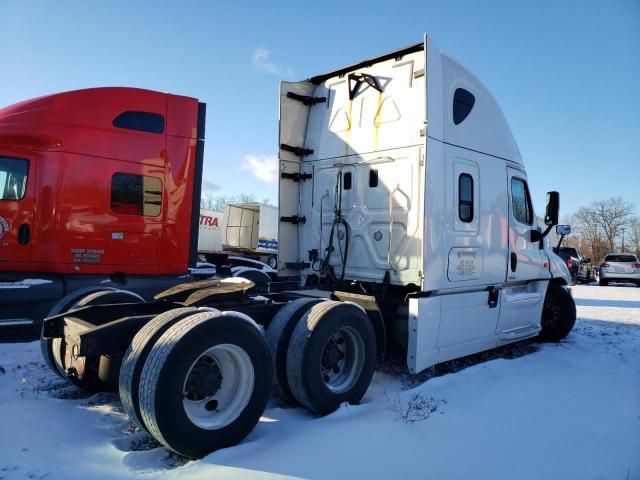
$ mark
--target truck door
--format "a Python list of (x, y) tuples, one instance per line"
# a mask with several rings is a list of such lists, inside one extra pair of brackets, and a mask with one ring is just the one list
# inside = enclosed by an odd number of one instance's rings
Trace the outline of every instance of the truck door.
[(509, 217), (508, 222), (509, 236), (509, 258), (507, 264), (507, 282), (545, 278), (549, 277), (544, 251), (540, 249), (539, 242), (531, 242), (531, 230), (538, 230), (537, 222), (531, 201), (525, 172), (508, 167), (507, 171), (509, 199)]
[(35, 189), (34, 183), (35, 179), (35, 160), (23, 156), (7, 155), (0, 153), (0, 270), (2, 269), (1, 264), (8, 262), (28, 262), (29, 258), (33, 225), (32, 226)]
[(549, 278), (548, 261), (539, 243), (531, 241), (531, 231), (538, 229), (536, 218), (531, 201), (525, 172), (507, 166), (507, 188), (509, 200), (508, 227), (509, 246), (505, 285), (500, 296), (501, 309), (498, 330), (499, 339), (505, 342), (533, 335), (538, 332), (542, 307), (547, 283), (545, 279)]

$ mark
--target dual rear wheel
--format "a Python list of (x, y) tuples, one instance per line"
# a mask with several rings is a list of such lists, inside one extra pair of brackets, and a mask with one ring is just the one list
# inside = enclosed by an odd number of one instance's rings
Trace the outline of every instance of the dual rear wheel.
[(315, 413), (325, 414), (335, 410), (344, 402), (358, 403), (366, 391), (372, 378), (376, 358), (375, 335), (365, 312), (353, 303), (301, 299), (289, 303), (274, 317), (265, 336), (250, 318), (238, 312), (220, 312), (214, 309), (183, 308), (169, 311), (156, 317), (138, 332), (126, 353), (121, 367), (119, 389), (124, 409), (139, 427), (146, 430), (167, 447), (183, 455), (196, 458), (215, 450), (237, 444), (255, 427), (271, 395), (273, 385), (277, 394), (288, 402), (301, 405)]
[(119, 390), (124, 409), (139, 427), (146, 430), (169, 449), (186, 456), (196, 458), (201, 457), (212, 451), (237, 444), (254, 428), (266, 406), (271, 393), (272, 363), (269, 350), (258, 326), (248, 316), (235, 312), (223, 312), (213, 309), (180, 308), (161, 314), (139, 331), (125, 355), (120, 372)]
[[(274, 388), (278, 396), (291, 403), (300, 405), (315, 413), (324, 414), (334, 411), (344, 402), (358, 403), (369, 386), (376, 363), (376, 340), (372, 325), (363, 309), (354, 303), (314, 299), (300, 299), (289, 303), (274, 317), (265, 335), (250, 317), (237, 312), (191, 307), (172, 309), (157, 316), (138, 331), (124, 355), (120, 369), (118, 389), (124, 410), (138, 427), (147, 431), (168, 448), (185, 456), (197, 458), (215, 450), (237, 444), (254, 428), (263, 412)], [(88, 359), (84, 375), (73, 375), (66, 369), (64, 340), (42, 340), (43, 354), (54, 371), (90, 392), (107, 388), (97, 376), (97, 359)], [(138, 301), (135, 295), (112, 289), (80, 292), (51, 314), (97, 304)]]
[(266, 337), (274, 363), (274, 391), (285, 401), (303, 406), (314, 413), (327, 414), (337, 409), (344, 401), (355, 405), (362, 399), (371, 381), (376, 363), (376, 339), (372, 325), (365, 311), (358, 305), (348, 302), (301, 299), (289, 303), (274, 318), (267, 331)]

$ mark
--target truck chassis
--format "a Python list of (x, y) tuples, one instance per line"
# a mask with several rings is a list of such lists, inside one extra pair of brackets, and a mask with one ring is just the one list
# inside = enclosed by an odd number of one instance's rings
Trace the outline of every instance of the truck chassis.
[[(82, 292), (67, 300), (68, 310), (44, 319), (41, 340), (43, 356), (54, 372), (81, 388), (93, 392), (118, 389), (125, 410), (136, 424), (172, 450), (189, 457), (199, 457), (213, 450), (237, 443), (256, 425), (273, 388), (284, 401), (301, 405), (318, 414), (331, 412), (344, 402), (357, 403), (366, 392), (375, 368), (384, 358), (387, 334), (375, 297), (345, 292), (312, 289), (288, 291), (252, 296), (253, 282), (215, 279), (180, 284), (156, 295), (153, 302), (144, 302), (129, 292), (109, 289)], [(166, 411), (168, 398), (183, 405), (182, 425), (167, 425), (162, 422), (176, 414)], [(191, 356), (191, 365), (179, 374), (166, 373)], [(168, 350), (182, 353), (166, 356), (158, 367), (158, 357)], [(191, 332), (190, 321), (199, 332), (195, 337), (181, 334)], [(169, 386), (157, 383), (167, 376), (172, 379)], [(194, 344), (195, 340), (205, 343), (200, 347)], [(146, 386), (153, 382), (152, 391)]]

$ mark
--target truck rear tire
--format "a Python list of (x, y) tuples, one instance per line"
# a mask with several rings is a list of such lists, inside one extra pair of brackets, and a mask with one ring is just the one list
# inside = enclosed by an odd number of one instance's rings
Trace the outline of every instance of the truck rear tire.
[(362, 308), (350, 302), (326, 301), (312, 307), (299, 320), (291, 336), (287, 357), (287, 379), (293, 395), (298, 402), (314, 413), (326, 414), (336, 410), (344, 401), (356, 405), (364, 395), (370, 384), (376, 364), (376, 337), (369, 318)]
[(235, 312), (202, 312), (190, 316), (173, 325), (158, 339), (145, 360), (140, 380), (139, 399), (143, 422), (149, 432), (169, 449), (188, 457), (199, 458), (215, 450), (237, 444), (254, 428), (263, 412), (271, 393), (273, 369), (269, 350), (261, 332), (252, 321)]
[(275, 270), (277, 270), (278, 265), (277, 261), (277, 257), (274, 255), (272, 255), (267, 258), (267, 262), (266, 262), (269, 267)]
[(324, 300), (311, 298), (300, 298), (286, 304), (273, 318), (267, 329), (265, 337), (270, 350), (274, 365), (274, 383), (273, 381), (274, 392), (278, 397), (290, 404), (297, 404), (289, 386), (287, 378), (287, 353), (292, 332), (302, 316), (311, 308)]
[(119, 394), (124, 411), (128, 415), (132, 422), (142, 430), (146, 430), (140, 413), (139, 396), (140, 375), (149, 352), (160, 336), (173, 325), (182, 319), (198, 312), (198, 308), (192, 307), (186, 308), (177, 308), (163, 313), (155, 317), (150, 321), (136, 334), (124, 355), (119, 374)]
[(575, 303), (570, 293), (565, 287), (554, 284), (550, 284), (547, 289), (542, 313), (541, 326), (542, 328), (537, 338), (541, 341), (546, 342), (558, 342), (567, 336), (575, 324), (576, 318), (576, 308)]
[[(99, 287), (93, 286), (76, 290), (66, 295), (55, 304), (48, 313), (47, 317), (54, 316), (74, 308), (74, 304), (87, 295), (97, 291), (114, 290), (114, 288), (108, 287)], [(62, 378), (66, 378), (66, 375), (62, 369), (62, 365), (58, 363), (53, 352), (53, 339), (49, 339), (43, 338), (44, 325), (41, 331), (41, 337), (40, 342), (42, 354), (46, 364), (52, 371)]]
[[(59, 374), (78, 387), (92, 393), (111, 389), (111, 386), (106, 384), (100, 380), (98, 375), (99, 369), (99, 357), (87, 357), (85, 361), (85, 368), (82, 377), (67, 374), (65, 363), (65, 345), (61, 338), (55, 338), (51, 340), (51, 353), (54, 363)], [(136, 293), (125, 290), (112, 289), (107, 287), (96, 291), (86, 292), (84, 296), (72, 304), (67, 310), (76, 309), (89, 306), (102, 305), (113, 303), (123, 303), (127, 302), (140, 303), (144, 302), (144, 299)], [(62, 313), (66, 310), (62, 310), (58, 313)]]

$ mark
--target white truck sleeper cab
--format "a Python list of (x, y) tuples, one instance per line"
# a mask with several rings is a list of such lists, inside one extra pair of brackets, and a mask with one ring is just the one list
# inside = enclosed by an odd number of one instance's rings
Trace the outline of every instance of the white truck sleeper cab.
[[(434, 364), (540, 334), (547, 287), (569, 284), (569, 272), (541, 236), (527, 186), (527, 178), (518, 147), (499, 105), (481, 82), (459, 63), (439, 51), (426, 35), (423, 43), (301, 82), (282, 82), (280, 100), (279, 273), (336, 282), (349, 281), (371, 286), (389, 285), (408, 299), (407, 362), (410, 372), (419, 372)], [(557, 223), (557, 198), (554, 212), (551, 204), (546, 224)]]
[[(416, 373), (434, 364), (532, 336), (555, 342), (567, 336), (575, 321), (575, 304), (566, 288), (570, 275), (563, 261), (550, 250), (545, 236), (558, 219), (558, 192), (548, 194), (544, 234), (538, 227), (518, 149), (498, 105), (481, 83), (456, 62), (441, 54), (426, 37), (423, 43), (301, 82), (281, 84), (278, 269), (282, 275), (302, 275), (309, 288), (256, 295), (256, 281), (211, 279), (175, 285), (146, 302), (130, 292), (108, 288), (76, 290), (59, 302), (43, 322), (41, 344), (44, 358), (53, 371), (81, 388), (95, 392), (117, 385), (125, 410), (136, 423), (172, 451), (194, 458), (238, 443), (256, 426), (273, 391), (285, 402), (300, 405), (317, 414), (329, 414), (345, 402), (356, 404), (362, 399), (391, 337), (406, 348), (408, 369)], [(252, 214), (228, 215), (225, 227), (237, 241), (235, 246), (253, 246), (263, 235), (254, 233), (269, 222)], [(248, 278), (249, 269), (232, 273)]]

